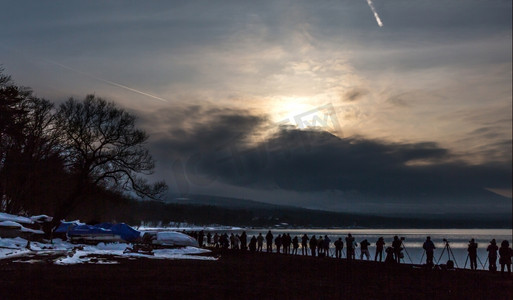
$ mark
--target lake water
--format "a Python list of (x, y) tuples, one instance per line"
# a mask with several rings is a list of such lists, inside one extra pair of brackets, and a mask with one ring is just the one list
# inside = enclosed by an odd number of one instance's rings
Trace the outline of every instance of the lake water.
[[(297, 236), (299, 237), (306, 233), (310, 238), (313, 234), (317, 237), (327, 235), (331, 240), (331, 247), (334, 248), (333, 242), (340, 237), (344, 242), (344, 251), (346, 246), (344, 238), (350, 233), (352, 234), (358, 244), (366, 238), (371, 244), (369, 248), (372, 260), (374, 258), (375, 248), (375, 243), (379, 237), (384, 237), (387, 246), (391, 245), (394, 235), (404, 238), (404, 262), (409, 263), (419, 264), (424, 252), (422, 246), (427, 236), (430, 236), (436, 247), (434, 255), (434, 262), (444, 263), (449, 259), (443, 238), (448, 240), (451, 253), (451, 258), (459, 268), (464, 268), (467, 257), (467, 248), (469, 240), (473, 237), (478, 244), (478, 268), (482, 268), (481, 264), (488, 266), (486, 249), (492, 239), (496, 239), (498, 247), (503, 240), (508, 240), (511, 246), (513, 233), (512, 229), (271, 229), (275, 238), (278, 234), (289, 233), (292, 237)], [(251, 236), (260, 234), (265, 235), (269, 229), (245, 229), (248, 236), (248, 243)], [(212, 227), (210, 231), (241, 233), (243, 229), (221, 230), (217, 230)], [(358, 247), (355, 254), (359, 259), (360, 252)], [(469, 263), (468, 261), (465, 268), (469, 268)], [(422, 262), (425, 263), (425, 254)]]

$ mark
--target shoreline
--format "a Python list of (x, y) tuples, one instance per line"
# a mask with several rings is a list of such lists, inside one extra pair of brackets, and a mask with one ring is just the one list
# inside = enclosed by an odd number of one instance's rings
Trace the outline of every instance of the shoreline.
[(487, 298), (508, 299), (513, 298), (513, 276), (501, 277), (500, 272), (494, 273), (482, 270), (474, 271), (460, 269), (454, 270), (427, 270), (411, 265), (388, 265), (371, 261), (348, 261), (341, 259), (288, 255), (273, 253), (251, 253), (246, 251), (214, 250), (207, 255), (217, 257), (217, 261), (195, 260), (155, 260), (143, 258), (134, 259), (118, 258), (119, 265), (83, 264), (62, 266), (46, 263), (30, 264), (7, 261), (0, 262), (0, 289), (3, 299), (33, 298), (44, 299), (83, 298), (98, 298), (122, 299), (148, 298), (155, 299), (182, 298), (197, 299), (238, 298), (289, 299), (293, 298), (330, 299), (403, 299), (414, 297), (418, 299), (483, 299)]

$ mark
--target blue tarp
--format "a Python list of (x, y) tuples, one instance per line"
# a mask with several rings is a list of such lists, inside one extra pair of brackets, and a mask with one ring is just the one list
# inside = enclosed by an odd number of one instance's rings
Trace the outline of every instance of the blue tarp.
[(135, 240), (141, 236), (140, 232), (127, 225), (123, 223), (119, 224), (115, 224), (109, 229), (116, 234), (120, 235), (122, 239), (123, 239), (130, 242)]
[(61, 223), (54, 232), (57, 233), (67, 233), (68, 231), (69, 230), (75, 226), (79, 225), (78, 224), (75, 220), (74, 222), (61, 222)]
[(85, 235), (112, 234), (119, 235), (122, 239), (126, 241), (131, 242), (135, 240), (140, 237), (140, 232), (127, 225), (123, 223), (119, 224), (105, 223), (94, 225), (83, 225), (73, 226), (73, 224), (68, 224), (72, 222), (62, 222), (55, 232), (67, 232), (69, 236), (80, 235)]
[(72, 228), (68, 231), (68, 235), (72, 236), (77, 235), (85, 235), (89, 234), (93, 235), (102, 234), (113, 234), (113, 232), (102, 228), (91, 225), (79, 225)]
[(110, 223), (102, 223), (94, 225), (96, 227), (102, 228), (105, 229), (110, 229), (112, 228), (114, 224)]

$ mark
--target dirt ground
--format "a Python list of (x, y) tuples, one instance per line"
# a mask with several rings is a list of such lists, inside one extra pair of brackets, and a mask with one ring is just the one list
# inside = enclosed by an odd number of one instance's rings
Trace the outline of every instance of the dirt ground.
[(513, 277), (505, 277), (485, 271), (454, 270), (456, 271), (426, 270), (405, 265), (389, 267), (382, 263), (356, 261), (352, 263), (328, 258), (301, 257), (276, 254), (261, 254), (233, 252), (216, 252), (211, 254), (219, 257), (218, 261), (137, 259), (119, 259), (120, 264), (110, 265), (86, 264), (61, 266), (48, 263), (29, 264), (0, 261), (0, 299), (186, 299), (391, 299), (513, 299)]

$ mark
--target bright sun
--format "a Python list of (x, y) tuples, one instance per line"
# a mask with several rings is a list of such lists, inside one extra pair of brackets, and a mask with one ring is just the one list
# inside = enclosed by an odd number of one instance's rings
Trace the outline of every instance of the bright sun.
[(294, 120), (296, 117), (315, 109), (316, 105), (311, 103), (311, 99), (304, 97), (282, 97), (279, 99), (273, 99), (272, 109), (271, 114), (273, 118), (273, 121), (280, 123), (285, 123), (288, 121), (292, 125), (294, 125)]

